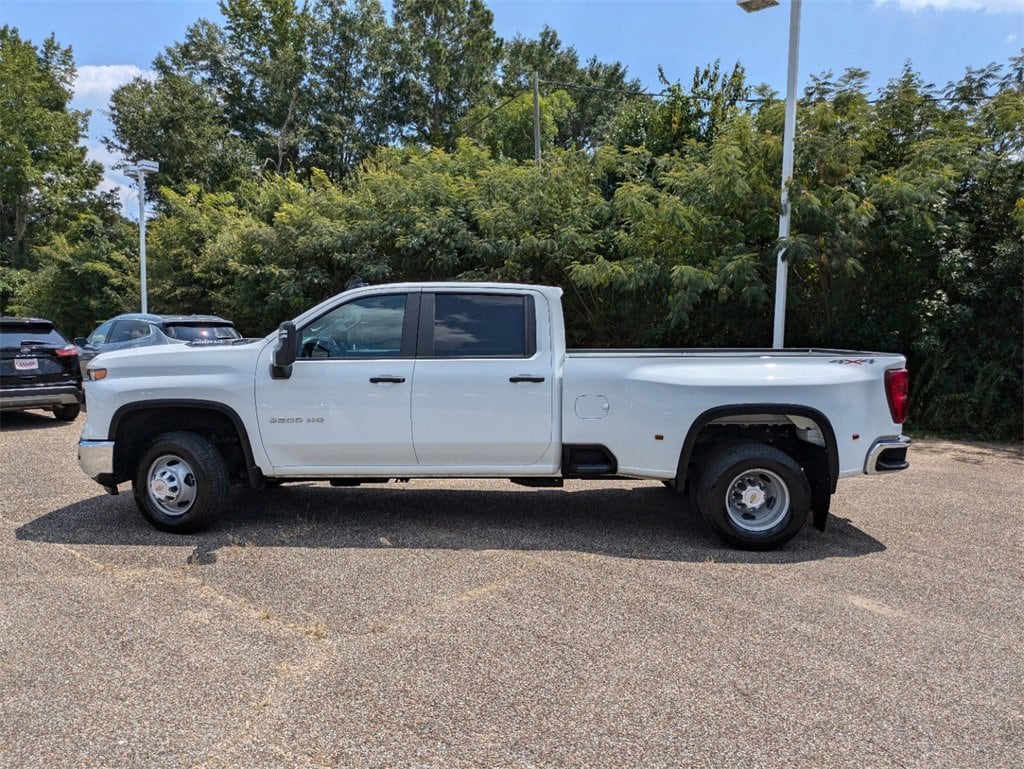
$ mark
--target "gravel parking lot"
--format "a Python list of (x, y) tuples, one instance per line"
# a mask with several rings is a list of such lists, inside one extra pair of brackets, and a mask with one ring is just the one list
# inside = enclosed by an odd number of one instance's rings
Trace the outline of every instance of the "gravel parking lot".
[(180, 537), (153, 531), (136, 511), (130, 492), (110, 498), (79, 472), (73, 454), (82, 423), (62, 424), (43, 414), (4, 414), (0, 438), (0, 767), (688, 767), (1019, 767), (1024, 765), (1024, 466), (1019, 448), (920, 440), (911, 450), (912, 469), (897, 476), (843, 481), (826, 534), (809, 529), (780, 552), (755, 554), (724, 549), (680, 498), (648, 482), (569, 483), (564, 490), (523, 489), (504, 482), (426, 482), (348, 489), (308, 483), (259, 492), (237, 489), (231, 513), (202, 535)]

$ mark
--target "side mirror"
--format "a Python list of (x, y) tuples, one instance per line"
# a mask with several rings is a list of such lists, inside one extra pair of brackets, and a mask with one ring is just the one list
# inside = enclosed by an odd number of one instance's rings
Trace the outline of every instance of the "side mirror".
[(278, 344), (273, 353), (273, 362), (271, 368), (271, 376), (275, 379), (289, 379), (292, 372), (292, 366), (298, 355), (299, 336), (295, 325), (292, 321), (286, 321), (280, 324), (278, 332)]

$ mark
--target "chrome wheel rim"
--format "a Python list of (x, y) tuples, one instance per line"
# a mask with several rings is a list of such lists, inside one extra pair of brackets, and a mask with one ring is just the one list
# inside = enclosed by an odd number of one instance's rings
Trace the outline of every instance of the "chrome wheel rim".
[(147, 477), (147, 494), (153, 505), (162, 513), (169, 516), (176, 517), (186, 514), (195, 501), (197, 494), (197, 483), (194, 471), (186, 461), (177, 455), (164, 455), (157, 458), (150, 466)]
[(725, 496), (726, 509), (730, 522), (739, 529), (749, 532), (762, 533), (773, 528), (783, 521), (789, 511), (790, 503), (790, 494), (787, 485), (779, 475), (772, 471), (762, 468), (755, 468), (744, 471), (735, 477), (728, 487)]

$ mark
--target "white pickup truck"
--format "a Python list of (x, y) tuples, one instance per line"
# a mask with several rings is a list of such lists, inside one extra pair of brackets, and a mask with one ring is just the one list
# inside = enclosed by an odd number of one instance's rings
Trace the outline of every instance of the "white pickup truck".
[(419, 283), (358, 287), (319, 304), (264, 339), (211, 347), (163, 346), (100, 354), (87, 368), (88, 419), (77, 452), (82, 470), (113, 494), (121, 482), (132, 481), (137, 506), (154, 527), (173, 532), (193, 532), (207, 523), (225, 503), (233, 481), (260, 487), (292, 481), (327, 480), (338, 486), (412, 478), (501, 477), (526, 485), (561, 486), (563, 479), (653, 479), (689, 496), (710, 527), (729, 544), (748, 549), (774, 549), (797, 534), (809, 521), (824, 531), (831, 496), (840, 477), (904, 470), (909, 439), (901, 434), (907, 406), (907, 374), (903, 356), (838, 350), (566, 350), (559, 288), (485, 283)]

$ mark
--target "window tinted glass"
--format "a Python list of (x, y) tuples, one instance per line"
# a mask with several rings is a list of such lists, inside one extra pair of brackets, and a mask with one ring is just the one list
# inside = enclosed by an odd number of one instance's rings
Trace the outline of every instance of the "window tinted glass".
[(26, 342), (39, 342), (61, 346), (67, 343), (50, 323), (37, 323), (29, 324), (9, 323), (0, 325), (0, 346), (5, 348), (14, 347), (20, 347)]
[(112, 343), (117, 343), (130, 341), (148, 336), (152, 333), (152, 327), (148, 322), (137, 320), (122, 320), (116, 322), (107, 342)]
[(408, 295), (397, 295), (369, 297), (348, 303), (331, 311), (303, 329), (300, 350), (300, 358), (358, 358), (397, 357), (401, 355), (402, 337)]
[(241, 335), (232, 326), (218, 325), (172, 324), (165, 324), (162, 329), (168, 337), (186, 341), (212, 341), (241, 338)]
[(107, 321), (97, 328), (87, 340), (87, 344), (92, 345), (96, 345), (105, 343), (112, 327), (114, 321)]
[(435, 356), (456, 357), (524, 357), (526, 353), (526, 300), (523, 296), (438, 294), (435, 298), (434, 338), (433, 351)]

